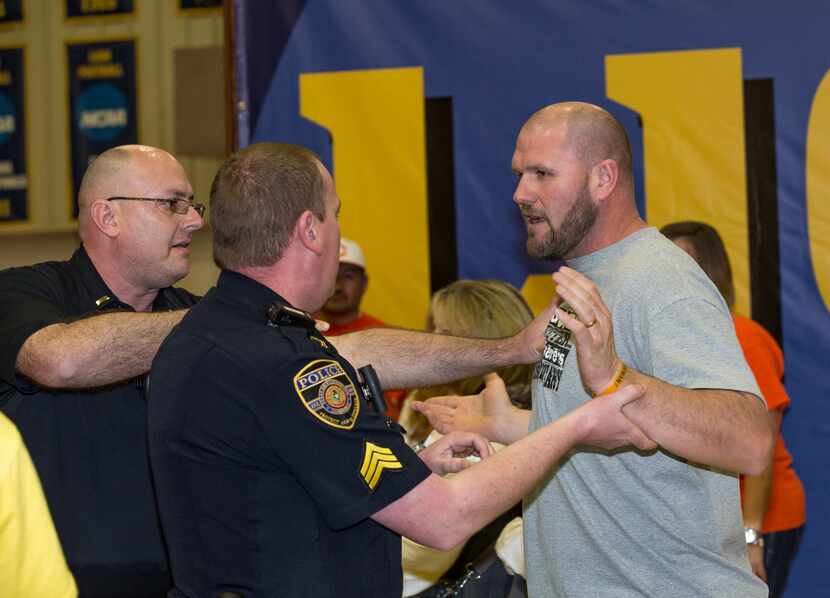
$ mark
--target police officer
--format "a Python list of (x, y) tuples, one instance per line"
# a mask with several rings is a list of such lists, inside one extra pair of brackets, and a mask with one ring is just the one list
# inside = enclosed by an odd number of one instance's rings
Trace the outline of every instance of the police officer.
[(69, 259), (0, 271), (0, 408), (19, 429), (40, 478), (63, 550), (83, 597), (159, 598), (166, 595), (171, 583), (155, 505), (146, 451), (146, 406), (137, 379), (145, 375), (160, 342), (198, 298), (173, 285), (190, 271), (189, 248), (195, 232), (202, 227), (203, 205), (194, 202), (192, 187), (181, 164), (165, 150), (141, 145), (118, 146), (100, 154), (85, 172), (79, 192), (79, 234), (82, 244)]
[[(476, 435), (450, 435), (432, 450), (412, 453), (394, 424), (370, 409), (353, 364), (316, 330), (306, 313), (318, 310), (332, 292), (338, 266), (340, 204), (330, 174), (311, 152), (291, 144), (254, 144), (230, 157), (218, 171), (210, 191), (215, 260), (222, 270), (218, 283), (166, 339), (153, 363), (149, 402), (149, 446), (162, 523), (169, 550), (176, 592), (189, 597), (242, 596), (400, 596), (400, 533), (428, 545), (446, 549), (460, 542), (517, 501), (575, 442), (614, 447), (632, 443), (645, 449), (654, 445), (621, 414), (621, 406), (640, 396), (637, 386), (592, 402), (473, 467), (447, 479), (437, 475), (465, 468), (456, 453), (473, 450), (487, 456), (487, 448)], [(348, 341), (337, 345), (364, 360), (377, 357), (381, 380), (411, 383), (414, 372), (428, 384), (454, 370), (460, 377), (483, 366), (536, 358), (525, 334), (499, 341), (470, 340), (382, 329), (377, 338), (364, 336), (360, 350)], [(501, 383), (491, 378), (485, 394)]]

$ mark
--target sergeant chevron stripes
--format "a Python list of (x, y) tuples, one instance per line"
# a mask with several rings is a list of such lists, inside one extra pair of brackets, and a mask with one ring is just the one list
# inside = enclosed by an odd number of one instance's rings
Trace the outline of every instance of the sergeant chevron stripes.
[(360, 474), (368, 486), (373, 490), (376, 488), (382, 474), (385, 469), (402, 469), (403, 466), (391, 450), (391, 449), (376, 445), (370, 442), (366, 442), (363, 461), (362, 465), (360, 469)]

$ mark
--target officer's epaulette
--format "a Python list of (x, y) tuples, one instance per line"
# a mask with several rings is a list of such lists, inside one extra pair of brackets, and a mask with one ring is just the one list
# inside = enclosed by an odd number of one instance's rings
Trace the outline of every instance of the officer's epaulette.
[(275, 301), (268, 308), (266, 314), (268, 320), (268, 324), (275, 327), (286, 326), (303, 328), (311, 330), (315, 330), (315, 320), (310, 314), (306, 312)]

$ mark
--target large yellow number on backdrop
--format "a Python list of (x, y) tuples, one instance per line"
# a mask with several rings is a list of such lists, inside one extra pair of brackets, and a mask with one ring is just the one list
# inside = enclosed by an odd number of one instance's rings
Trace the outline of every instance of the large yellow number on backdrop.
[(556, 288), (549, 272), (542, 274), (531, 274), (527, 276), (521, 289), (521, 293), (535, 315), (537, 315), (549, 305), (556, 293)]
[(364, 248), (370, 283), (362, 308), (392, 324), (422, 328), (430, 295), (423, 75), (421, 67), (300, 74), (300, 106), (302, 115), (328, 129), (333, 137), (333, 166), (338, 194), (342, 200), (341, 223), (343, 235), (357, 241)]
[(806, 163), (806, 186), (808, 231), (813, 269), (820, 294), (826, 307), (830, 308), (830, 71), (828, 71), (820, 83), (812, 105), (807, 134)]
[(608, 97), (638, 112), (643, 120), (643, 132), (646, 211), (649, 223), (658, 227), (677, 220), (700, 220), (715, 226), (722, 235), (730, 257), (736, 289), (736, 310), (749, 316), (749, 268), (742, 69), (740, 48), (725, 49), (616, 55), (606, 57), (606, 92)]

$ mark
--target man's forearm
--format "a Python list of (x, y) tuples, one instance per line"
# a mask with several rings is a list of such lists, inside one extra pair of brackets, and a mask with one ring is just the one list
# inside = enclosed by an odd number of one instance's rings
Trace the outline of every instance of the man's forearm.
[(690, 461), (733, 472), (759, 474), (767, 464), (772, 445), (772, 436), (763, 402), (751, 394), (726, 390), (686, 389), (674, 386), (636, 371), (629, 369), (624, 383), (636, 383), (647, 387), (643, 399), (624, 407), (624, 414), (659, 445), (674, 454)]
[(88, 388), (108, 385), (146, 373), (162, 341), (185, 314), (186, 309), (169, 312), (147, 313), (119, 312), (102, 314), (67, 324), (54, 324), (37, 331), (26, 340), (18, 354), (16, 365), (17, 372), (41, 385), (53, 388)]
[[(454, 518), (455, 524), (462, 527), (460, 533), (466, 537), (478, 530), (530, 492), (544, 475), (569, 451), (579, 438), (577, 417), (565, 417), (547, 425), (533, 434), (528, 434), (526, 427), (523, 436), (507, 447), (476, 466), (449, 479), (459, 500), (455, 503), (459, 515)], [(463, 497), (488, 497), (479, 501), (471, 501)]]
[[(408, 512), (393, 512), (401, 507), (396, 504), (375, 514), (374, 519), (418, 542), (432, 547), (446, 550), (463, 541), (513, 505), (532, 489), (541, 477), (570, 449), (578, 437), (577, 418), (567, 416), (529, 435), (478, 464), (449, 478), (431, 477), (412, 491), (407, 497)], [(407, 522), (401, 527), (401, 518)]]
[(373, 516), (380, 523), (423, 544), (438, 548), (446, 549), (462, 541), (528, 493), (561, 458), (576, 444), (585, 444), (609, 450), (633, 444), (643, 450), (651, 450), (656, 445), (620, 412), (623, 405), (639, 397), (643, 389), (637, 386), (630, 386), (599, 400), (590, 401), (557, 420), (542, 427), (480, 463), (463, 471), (451, 479), (443, 479), (433, 475), (402, 497)]
[(499, 367), (521, 363), (528, 363), (534, 359), (533, 347), (523, 346), (519, 336), (503, 339), (479, 339), (463, 338), (398, 329), (376, 328), (353, 333), (329, 339), (343, 356), (357, 368), (370, 363), (375, 368), (384, 388), (400, 388), (430, 386), (485, 373)]

